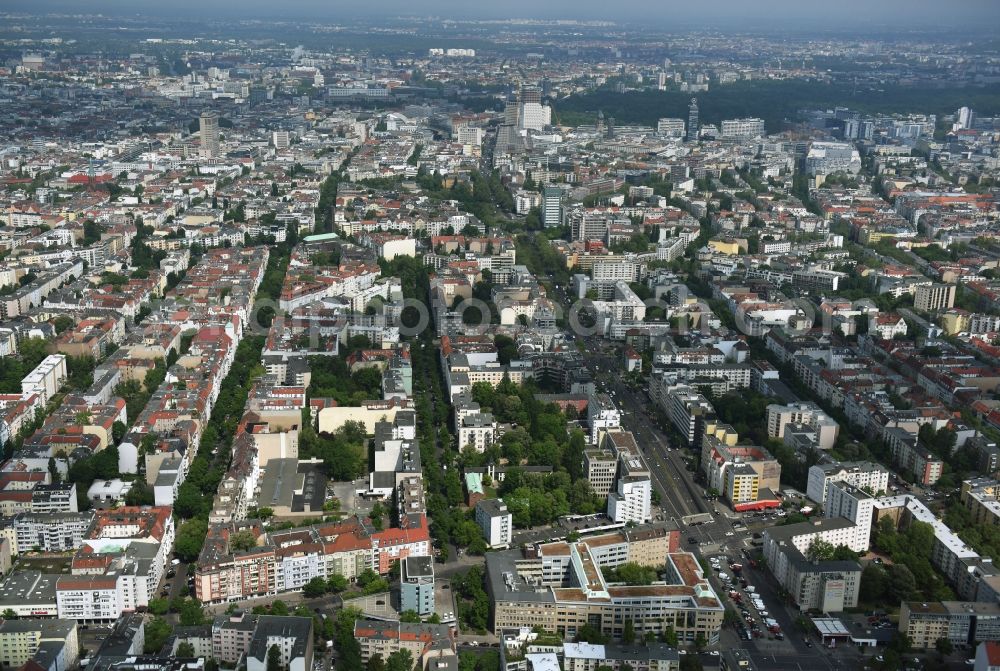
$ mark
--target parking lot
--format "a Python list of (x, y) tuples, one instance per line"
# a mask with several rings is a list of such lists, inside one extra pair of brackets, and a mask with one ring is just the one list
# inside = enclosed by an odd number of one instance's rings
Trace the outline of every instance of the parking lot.
[(729, 602), (729, 606), (733, 608), (740, 614), (741, 622), (736, 628), (737, 633), (745, 641), (764, 640), (780, 642), (786, 639), (786, 626), (782, 626), (776, 617), (779, 608), (785, 608), (774, 602), (770, 607), (776, 609), (773, 615), (762, 593), (746, 576), (745, 570), (753, 560), (740, 553), (714, 554), (708, 558), (720, 590), (720, 596)]
[(349, 515), (360, 514), (364, 515), (370, 512), (374, 504), (374, 500), (364, 498), (357, 495), (357, 490), (364, 490), (368, 488), (367, 477), (350, 482), (327, 482), (328, 497), (333, 496), (340, 502), (339, 511)]

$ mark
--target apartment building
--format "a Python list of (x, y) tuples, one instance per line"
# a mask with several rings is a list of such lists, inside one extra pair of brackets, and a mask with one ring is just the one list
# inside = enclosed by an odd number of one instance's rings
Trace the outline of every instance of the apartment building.
[[(837, 612), (857, 606), (862, 567), (855, 561), (816, 560), (808, 555), (813, 542), (823, 541), (835, 547), (839, 545), (857, 546), (856, 538), (861, 531), (853, 521), (842, 518), (829, 518), (765, 529), (763, 551), (767, 564), (775, 578), (790, 595), (800, 610), (821, 610), (825, 612)], [(870, 529), (864, 529), (863, 533), (866, 539)]]
[(883, 517), (891, 518), (898, 528), (904, 528), (913, 521), (923, 522), (931, 526), (934, 533), (934, 541), (931, 551), (931, 564), (944, 575), (956, 589), (960, 595), (975, 593), (976, 586), (968, 581), (975, 578), (973, 569), (982, 559), (976, 551), (966, 543), (917, 498), (908, 495), (877, 498), (874, 502), (872, 524), (876, 526)]
[(830, 519), (841, 518), (851, 520), (856, 526), (855, 532), (846, 546), (855, 552), (867, 552), (870, 544), (870, 534), (876, 499), (866, 492), (848, 483), (840, 481), (834, 481), (828, 485), (826, 501), (824, 508), (824, 517)]
[(715, 418), (715, 410), (711, 403), (692, 386), (677, 383), (675, 378), (665, 375), (655, 375), (650, 378), (650, 396), (667, 415), (670, 421), (689, 445), (701, 446), (705, 423)]
[(971, 480), (967, 480), (962, 483), (960, 494), (961, 501), (971, 513), (973, 523), (977, 525), (985, 525), (1000, 526), (1000, 482), (989, 478), (979, 478)]
[(928, 286), (917, 286), (914, 293), (914, 308), (919, 311), (928, 312), (945, 309), (949, 309), (953, 307), (956, 293), (956, 284), (932, 284)]
[(266, 671), (268, 652), (271, 646), (278, 646), (281, 666), (289, 671), (311, 671), (313, 660), (313, 618), (255, 615), (243, 610), (237, 610), (231, 613), (216, 616), (211, 626), (211, 655), (217, 662), (227, 666), (237, 667), (245, 663), (247, 670)]
[(477, 452), (481, 453), (491, 446), (496, 439), (498, 426), (491, 413), (483, 413), (478, 412), (467, 414), (462, 417), (457, 436), (459, 449), (471, 448)]
[(360, 643), (362, 660), (367, 663), (374, 655), (378, 655), (384, 660), (397, 651), (406, 650), (410, 652), (413, 658), (422, 668), (425, 656), (434, 655), (452, 656), (455, 650), (455, 634), (453, 628), (443, 624), (411, 623), (365, 619), (355, 620), (354, 633), (355, 639)]
[(435, 583), (433, 561), (432, 557), (408, 557), (401, 562), (400, 609), (403, 612), (411, 610), (422, 616), (427, 616), (433, 614), (435, 604), (434, 589)]
[(680, 671), (680, 654), (677, 649), (662, 643), (632, 644), (616, 644), (570, 643), (566, 642), (562, 645), (563, 671), (596, 671), (600, 668), (615, 671), (623, 671), (627, 669), (634, 671)]
[(512, 514), (508, 510), (502, 499), (482, 499), (476, 504), (475, 511), (476, 521), (480, 528), (486, 541), (490, 548), (505, 548), (510, 546), (513, 534)]
[(25, 667), (38, 671), (39, 667), (45, 671), (63, 671), (75, 667), (79, 660), (80, 650), (77, 621), (65, 619), (7, 619), (0, 621), (0, 664), (9, 669), (20, 668), (31, 662), (31, 666)]
[(889, 471), (878, 463), (866, 462), (839, 462), (813, 465), (808, 472), (806, 496), (821, 505), (825, 503), (829, 485), (834, 482), (845, 482), (858, 488), (867, 490), (877, 495), (887, 492), (889, 485)]
[(766, 423), (768, 436), (772, 438), (783, 439), (788, 425), (804, 425), (817, 433), (817, 446), (821, 449), (828, 450), (833, 448), (839, 431), (839, 424), (815, 404), (809, 401), (785, 405), (772, 404), (767, 407)]
[(956, 646), (974, 646), (979, 643), (1000, 640), (1000, 604), (996, 603), (951, 601), (939, 602), (902, 602), (900, 610), (899, 631), (907, 635), (914, 648), (933, 649), (939, 639), (946, 639)]
[(36, 513), (22, 513), (15, 518), (13, 524), (18, 552), (38, 551), (45, 552), (65, 552), (75, 550), (81, 546), (86, 535), (94, 520), (94, 513), (90, 511), (84, 512)]
[(268, 658), (272, 647), (277, 647), (280, 667), (289, 671), (312, 671), (314, 651), (314, 619), (310, 617), (299, 617), (259, 616), (244, 659), (247, 671), (267, 671), (270, 666)]
[(62, 354), (52, 354), (43, 359), (31, 372), (22, 379), (21, 387), (23, 395), (37, 394), (44, 406), (57, 393), (67, 378), (67, 357)]
[(90, 623), (108, 623), (117, 620), (123, 612), (134, 611), (140, 606), (148, 605), (150, 594), (143, 579), (127, 567), (119, 571), (110, 571), (101, 575), (76, 575), (60, 577), (56, 582), (56, 601), (59, 617)]
[(884, 438), (891, 451), (895, 466), (902, 472), (911, 473), (919, 484), (928, 486), (936, 483), (943, 473), (944, 462), (934, 455), (920, 443), (916, 435), (902, 428), (892, 427), (885, 429), (883, 433)]

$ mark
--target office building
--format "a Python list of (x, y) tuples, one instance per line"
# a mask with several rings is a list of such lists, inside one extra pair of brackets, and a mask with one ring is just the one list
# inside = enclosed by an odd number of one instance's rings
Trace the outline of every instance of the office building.
[(504, 629), (528, 627), (556, 633), (568, 640), (575, 638), (581, 627), (590, 626), (612, 639), (621, 641), (628, 621), (638, 640), (649, 634), (660, 635), (670, 627), (683, 645), (689, 645), (699, 638), (709, 644), (718, 643), (724, 608), (693, 555), (685, 552), (666, 553), (665, 581), (646, 585), (609, 584), (603, 577), (601, 567), (619, 565), (629, 560), (626, 552), (610, 554), (603, 544), (604, 537), (572, 543), (560, 542), (544, 544), (527, 549), (487, 554), (487, 588), (495, 604), (490, 628), (498, 635)]
[(200, 158), (218, 158), (220, 154), (219, 125), (219, 118), (216, 112), (211, 111), (207, 111), (202, 113), (199, 119), (200, 129)]
[(964, 105), (956, 111), (955, 116), (956, 120), (953, 129), (959, 130), (975, 128), (974, 127), (976, 115), (973, 109)]
[(555, 186), (549, 186), (547, 185), (542, 188), (542, 222), (545, 227), (557, 227), (562, 225), (562, 204), (563, 190)]
[(290, 145), (290, 132), (286, 130), (279, 130), (272, 133), (272, 145), (279, 150), (287, 149)]
[(670, 138), (683, 138), (685, 133), (685, 123), (683, 119), (675, 118), (660, 118), (657, 123), (657, 134), (663, 136)]
[(618, 457), (610, 450), (600, 449), (589, 449), (584, 452), (584, 470), (589, 484), (594, 494), (602, 498), (607, 498), (614, 487), (618, 464)]
[(826, 175), (839, 172), (857, 174), (861, 169), (861, 159), (858, 151), (851, 143), (813, 142), (809, 146), (805, 161), (806, 172), (810, 175)]
[(689, 107), (686, 140), (690, 142), (696, 141), (698, 137), (699, 127), (699, 111), (696, 97), (692, 98)]
[(651, 500), (652, 488), (649, 469), (641, 455), (637, 452), (624, 452), (619, 454), (616, 487), (608, 496), (607, 514), (615, 523), (644, 523), (652, 520), (652, 509)]
[(749, 139), (765, 136), (764, 120), (757, 118), (739, 118), (741, 119), (723, 120), (721, 123), (721, 134), (723, 138), (732, 139)]
[(944, 309), (948, 309), (953, 307), (956, 293), (956, 284), (932, 284), (930, 285), (916, 287), (914, 294), (914, 308), (919, 311), (928, 312)]

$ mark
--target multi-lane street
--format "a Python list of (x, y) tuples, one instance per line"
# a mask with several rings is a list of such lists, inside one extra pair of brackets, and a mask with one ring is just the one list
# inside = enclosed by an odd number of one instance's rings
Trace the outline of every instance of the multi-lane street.
[(656, 515), (674, 521), (684, 534), (686, 546), (699, 546), (709, 549), (725, 546), (740, 549), (748, 544), (747, 536), (734, 531), (730, 514), (716, 503), (707, 499), (703, 488), (694, 481), (694, 474), (689, 468), (689, 461), (693, 463), (697, 456), (689, 448), (672, 444), (653, 418), (651, 404), (645, 390), (634, 387), (627, 382), (618, 356), (603, 349), (608, 343), (602, 339), (595, 337), (583, 339), (582, 355), (600, 391), (608, 394), (620, 410), (622, 427), (632, 432), (644, 454), (651, 473), (654, 487), (660, 497), (660, 507)]

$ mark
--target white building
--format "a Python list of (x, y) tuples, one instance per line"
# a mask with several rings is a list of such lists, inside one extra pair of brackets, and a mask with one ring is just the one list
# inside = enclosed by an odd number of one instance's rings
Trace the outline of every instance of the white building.
[(675, 118), (660, 118), (657, 123), (657, 134), (660, 135), (673, 138), (683, 138), (685, 131), (685, 123), (683, 119)]
[(118, 619), (123, 612), (136, 610), (139, 605), (148, 605), (149, 594), (145, 577), (123, 572), (117, 574), (64, 576), (58, 579), (56, 586), (56, 602), (59, 617), (87, 622), (110, 622)]
[(35, 369), (22, 379), (22, 391), (23, 395), (38, 394), (45, 405), (59, 390), (67, 377), (66, 356), (62, 354), (52, 354), (43, 359)]
[(805, 425), (816, 432), (818, 445), (820, 449), (828, 450), (834, 447), (839, 430), (839, 424), (815, 404), (808, 402), (802, 402), (786, 405), (771, 404), (767, 408), (767, 427), (768, 437), (781, 439), (785, 437), (786, 428), (790, 425)]
[(94, 518), (93, 512), (61, 512), (59, 513), (24, 513), (17, 516), (14, 521), (14, 530), (17, 542), (15, 552), (19, 553), (28, 552), (34, 549), (44, 552), (66, 552), (75, 550), (81, 546), (84, 537)]
[(589, 442), (593, 445), (598, 444), (601, 432), (621, 427), (621, 414), (608, 395), (604, 394), (597, 394), (590, 397), (587, 408), (588, 412), (588, 422), (590, 429)]
[(723, 120), (721, 123), (721, 135), (725, 138), (747, 139), (764, 136), (765, 132), (764, 121), (758, 118), (739, 118), (741, 119)]
[(827, 492), (827, 499), (824, 509), (824, 517), (829, 518), (842, 518), (850, 520), (855, 524), (855, 533), (845, 545), (855, 552), (868, 552), (870, 541), (870, 536), (875, 499), (864, 491), (842, 481), (837, 481), (828, 483)]
[(290, 133), (286, 129), (272, 132), (272, 143), (275, 148), (279, 150), (286, 149), (290, 146)]
[(483, 143), (484, 132), (482, 128), (473, 126), (463, 125), (457, 129), (457, 139), (458, 144), (479, 146)]
[(458, 429), (458, 445), (460, 450), (471, 447), (478, 452), (484, 452), (496, 439), (497, 425), (491, 413), (472, 413), (464, 416)]
[(647, 523), (652, 520), (651, 509), (651, 496), (652, 490), (651, 481), (647, 472), (646, 476), (638, 475), (627, 475), (618, 479), (616, 490), (609, 495), (607, 513), (612, 520), (617, 523), (623, 523), (634, 522), (638, 524)]
[(501, 499), (483, 499), (476, 504), (475, 511), (476, 521), (479, 525), (490, 548), (505, 548), (510, 546), (512, 539), (512, 515)]
[(851, 143), (820, 142), (812, 142), (810, 146), (805, 161), (807, 175), (826, 175), (838, 172), (857, 174), (861, 169), (861, 161), (859, 152)]
[(844, 482), (860, 489), (866, 489), (877, 495), (888, 491), (889, 471), (880, 465), (872, 462), (839, 462), (831, 464), (817, 464), (809, 468), (806, 494), (808, 498), (822, 505), (825, 503), (829, 484), (833, 482)]

